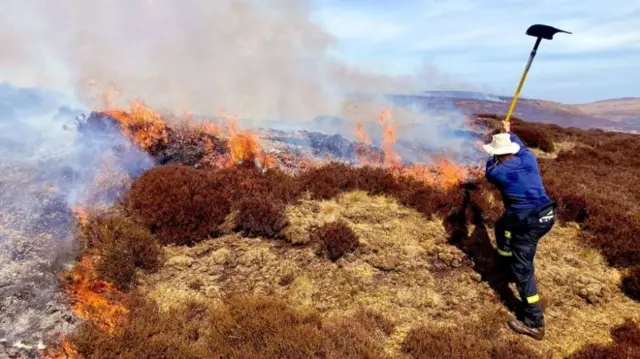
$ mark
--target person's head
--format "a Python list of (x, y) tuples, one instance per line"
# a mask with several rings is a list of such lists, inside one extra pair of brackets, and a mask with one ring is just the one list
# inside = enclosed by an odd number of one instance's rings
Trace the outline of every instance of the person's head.
[(496, 156), (500, 161), (504, 161), (515, 154), (520, 150), (520, 146), (516, 143), (512, 142), (509, 133), (500, 133), (492, 135), (492, 142), (483, 146), (483, 149), (492, 156)]

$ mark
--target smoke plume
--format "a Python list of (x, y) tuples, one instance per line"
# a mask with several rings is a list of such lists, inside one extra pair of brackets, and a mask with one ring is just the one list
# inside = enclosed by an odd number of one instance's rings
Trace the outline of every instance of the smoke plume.
[(102, 105), (102, 99), (95, 94), (112, 87), (122, 94), (122, 100), (137, 96), (154, 108), (214, 115), (226, 109), (244, 118), (258, 119), (309, 119), (319, 115), (337, 115), (345, 97), (351, 94), (405, 92), (445, 86), (434, 81), (454, 81), (439, 74), (431, 67), (414, 76), (396, 77), (369, 74), (328, 59), (327, 52), (336, 40), (310, 19), (310, 2), (303, 0), (221, 0), (215, 1), (193, 0), (176, 1), (168, 0), (144, 1), (112, 0), (70, 1), (6, 0), (0, 6), (3, 16), (0, 26), (0, 40), (7, 45), (0, 56), (0, 77), (17, 85), (39, 86), (71, 91), (89, 105)]

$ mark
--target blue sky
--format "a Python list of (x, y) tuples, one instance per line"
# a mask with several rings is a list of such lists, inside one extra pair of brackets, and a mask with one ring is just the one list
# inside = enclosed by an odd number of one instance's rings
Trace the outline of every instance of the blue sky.
[[(514, 91), (535, 39), (524, 34), (528, 26), (539, 23), (551, 25), (574, 33), (556, 35), (553, 41), (543, 41), (523, 89), (522, 96), (539, 98), (569, 103), (578, 103), (617, 97), (640, 97), (640, 0), (540, 0), (534, 1), (507, 0), (315, 0), (313, 18), (338, 39), (331, 51), (333, 56), (349, 63), (376, 73), (411, 74), (426, 66), (433, 66), (458, 80), (468, 83), (470, 88), (510, 96)], [(444, 79), (430, 87), (448, 87)]]

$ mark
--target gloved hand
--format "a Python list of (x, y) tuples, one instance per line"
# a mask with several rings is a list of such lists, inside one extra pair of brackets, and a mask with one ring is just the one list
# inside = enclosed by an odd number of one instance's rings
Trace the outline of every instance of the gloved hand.
[(503, 125), (504, 132), (510, 132), (510, 122), (506, 121), (502, 121), (502, 125)]

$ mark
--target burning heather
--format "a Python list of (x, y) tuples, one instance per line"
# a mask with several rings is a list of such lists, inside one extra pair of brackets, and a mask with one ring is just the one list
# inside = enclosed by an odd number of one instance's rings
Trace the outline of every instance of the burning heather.
[[(633, 183), (635, 162), (626, 163), (616, 185), (585, 192), (599, 184), (593, 170), (575, 166), (587, 156), (610, 137), (587, 142), (588, 136), (569, 132), (551, 140), (542, 129), (513, 126), (528, 144), (558, 162), (541, 161), (541, 169), (549, 178), (549, 191), (560, 200), (560, 217), (586, 226), (580, 234), (568, 227), (556, 230), (541, 248), (541, 288), (553, 322), (550, 332), (581, 333), (581, 337), (554, 337), (540, 348), (514, 341), (499, 328), (508, 312), (492, 290), (494, 269), (489, 229), (501, 212), (497, 193), (480, 178), (484, 156), (479, 147), (496, 118), (475, 122), (455, 111), (431, 111), (418, 93), (424, 87), (446, 87), (418, 75), (404, 78), (366, 74), (326, 56), (334, 39), (310, 19), (307, 0), (201, 0), (137, 2), (121, 0), (77, 2), (24, 0), (2, 6), (7, 18), (40, 25), (16, 40), (15, 23), (0, 20), (0, 39), (10, 33), (10, 46), (0, 57), (0, 79), (64, 91), (72, 96), (0, 84), (0, 359), (46, 358), (177, 357), (297, 357), (303, 352), (325, 357), (387, 358), (389, 353), (436, 357), (465, 345), (480, 357), (534, 357), (545, 350), (565, 354), (588, 342), (601, 344), (625, 313), (640, 313), (632, 298), (638, 297), (638, 247), (633, 240), (640, 230), (634, 204), (611, 203), (614, 189)], [(578, 135), (592, 148), (558, 156), (553, 146)], [(584, 242), (602, 251), (609, 262), (622, 267), (620, 274), (598, 254), (571, 255), (583, 251)], [(571, 166), (591, 185), (577, 190)], [(631, 322), (611, 332), (619, 338), (635, 330)], [(632, 161), (633, 155), (604, 157), (603, 162)], [(619, 341), (620, 348), (632, 348), (633, 342)], [(266, 296), (232, 297), (240, 292)], [(625, 294), (617, 287), (622, 272)], [(595, 315), (575, 315), (566, 308)]]
[[(381, 104), (377, 111), (362, 115), (345, 134), (243, 127), (237, 117), (227, 112), (211, 119), (157, 112), (138, 99), (122, 110), (110, 108), (85, 113), (67, 110), (43, 96), (20, 109), (18, 118), (0, 123), (11, 145), (3, 147), (2, 166), (0, 280), (3, 359), (41, 356), (56, 359), (119, 355), (153, 356), (170, 349), (185, 357), (243, 356), (259, 347), (272, 354), (310, 351), (333, 357), (381, 357), (391, 348), (410, 353), (429, 352), (432, 327), (422, 328), (416, 320), (426, 312), (441, 325), (463, 320), (463, 312), (450, 309), (467, 300), (471, 310), (507, 314), (489, 287), (477, 284), (496, 275), (491, 261), (493, 250), (483, 221), (494, 222), (498, 214), (497, 194), (479, 179), (482, 170), (471, 161), (482, 134), (470, 135), (464, 126), (450, 138), (474, 144), (463, 154), (454, 146), (414, 144), (395, 119), (403, 110)], [(569, 278), (588, 267), (597, 269), (571, 286), (548, 282), (568, 283), (567, 279), (547, 275), (556, 272), (559, 258), (543, 260), (543, 290), (558, 287), (559, 295), (549, 297), (575, 309), (595, 304), (597, 313), (610, 311), (609, 302), (625, 314), (638, 306), (621, 293), (612, 271), (597, 254), (585, 259), (568, 259), (561, 272)], [(301, 341), (293, 329), (262, 337), (251, 334), (266, 331), (262, 324), (282, 320), (281, 328), (301, 326), (308, 337)], [(433, 334), (463, 344), (463, 335), (484, 338), (483, 343), (492, 343), (487, 331), (472, 325), (458, 338), (445, 333)], [(558, 325), (569, 331), (586, 324), (580, 315), (572, 319), (559, 309), (553, 309)], [(227, 295), (251, 290), (282, 295), (283, 301), (260, 297), (225, 301)], [(379, 303), (378, 309), (396, 320), (395, 324), (376, 311), (362, 316), (354, 307), (353, 294), (362, 302)], [(569, 344), (554, 339), (544, 348), (522, 347), (528, 358), (547, 349), (566, 352)], [(481, 357), (508, 350), (509, 346), (481, 344)], [(321, 312), (307, 318), (289, 303), (307, 304)], [(618, 323), (606, 322), (593, 335), (600, 338)], [(638, 289), (630, 271), (625, 290), (633, 295)], [(357, 324), (349, 324), (342, 310), (356, 311)], [(355, 336), (359, 346), (345, 345), (343, 338)], [(382, 284), (394, 295), (378, 293), (373, 287)], [(185, 285), (188, 297), (202, 300), (186, 302), (180, 297)], [(534, 137), (542, 132), (532, 132), (531, 143), (545, 143)], [(470, 220), (479, 231), (466, 231)], [(566, 205), (561, 216), (576, 208)], [(403, 336), (392, 335), (396, 324)], [(589, 336), (579, 343), (598, 342)], [(557, 254), (556, 247), (541, 250)], [(490, 324), (499, 333), (495, 317)], [(374, 271), (382, 280), (371, 281)], [(32, 133), (38, 140), (17, 133)], [(174, 300), (185, 308), (168, 305)], [(490, 132), (490, 121), (481, 126)]]
[[(465, 179), (470, 173), (468, 168), (443, 159), (421, 164), (402, 159), (394, 150), (398, 134), (392, 111), (382, 106), (369, 123), (378, 123), (378, 129), (367, 133), (362, 122), (355, 123), (347, 136), (309, 131), (291, 131), (271, 129), (243, 129), (238, 118), (226, 112), (211, 120), (204, 120), (187, 113), (181, 116), (159, 113), (136, 99), (125, 109), (111, 108), (112, 98), (105, 102), (105, 109), (86, 113), (62, 107), (63, 98), (33, 90), (17, 90), (7, 87), (6, 103), (15, 104), (13, 113), (6, 113), (1, 124), (3, 132), (0, 213), (0, 291), (2, 302), (0, 308), (0, 339), (10, 357), (34, 355), (42, 350), (47, 342), (55, 342), (73, 329), (79, 319), (91, 321), (106, 331), (112, 330), (127, 310), (117, 301), (121, 293), (115, 285), (95, 276), (95, 258), (86, 255), (73, 265), (83, 248), (73, 235), (88, 222), (91, 215), (110, 208), (126, 194), (131, 184), (138, 176), (154, 166), (176, 164), (209, 169), (256, 168), (264, 172), (273, 169), (294, 175), (329, 161), (341, 161), (355, 166), (364, 165), (383, 168), (396, 177), (415, 179), (425, 184), (449, 188)], [(74, 352), (65, 340), (58, 354), (49, 353), (50, 358)], [(19, 103), (24, 96), (32, 98), (30, 103)]]
[(69, 101), (50, 93), (29, 89), (15, 89), (4, 85), (1, 95), (4, 105), (0, 120), (1, 133), (0, 200), (0, 340), (10, 354), (17, 351), (31, 353), (43, 347), (43, 343), (71, 329), (77, 318), (69, 311), (67, 293), (60, 283), (60, 273), (69, 270), (80, 247), (73, 236), (74, 223), (85, 221), (89, 211), (110, 206), (125, 190), (133, 177), (153, 165), (152, 158), (131, 141), (127, 133), (117, 133), (85, 128), (89, 135), (78, 130), (75, 119), (80, 113), (61, 106), (63, 101)]

